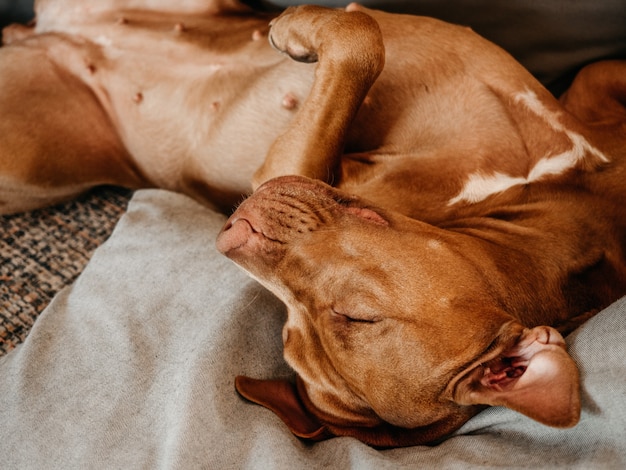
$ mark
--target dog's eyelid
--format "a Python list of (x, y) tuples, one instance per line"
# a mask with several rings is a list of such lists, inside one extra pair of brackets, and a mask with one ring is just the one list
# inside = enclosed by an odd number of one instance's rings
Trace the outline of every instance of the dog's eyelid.
[(358, 200), (358, 198), (347, 194), (342, 194), (344, 195), (335, 195), (333, 198), (336, 203), (342, 206), (346, 206), (346, 207), (354, 205)]
[(348, 321), (356, 323), (375, 323), (381, 321), (382, 317), (375, 315), (363, 315), (362, 312), (357, 313), (356, 310), (342, 309), (333, 307), (331, 310), (333, 315), (340, 317)]

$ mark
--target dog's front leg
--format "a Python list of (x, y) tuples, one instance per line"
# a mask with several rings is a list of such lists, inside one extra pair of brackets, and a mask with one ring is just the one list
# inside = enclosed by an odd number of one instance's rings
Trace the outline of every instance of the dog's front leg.
[(288, 9), (271, 24), (270, 39), (275, 48), (287, 54), (295, 60), (305, 62), (318, 62), (313, 85), (310, 93), (287, 130), (273, 144), (262, 167), (254, 174), (253, 189), (271, 178), (284, 175), (299, 175), (329, 181), (332, 177), (339, 161), (348, 129), (366, 95), (383, 68), (385, 55), (381, 31), (376, 21), (370, 16), (350, 6), (346, 11), (309, 6)]

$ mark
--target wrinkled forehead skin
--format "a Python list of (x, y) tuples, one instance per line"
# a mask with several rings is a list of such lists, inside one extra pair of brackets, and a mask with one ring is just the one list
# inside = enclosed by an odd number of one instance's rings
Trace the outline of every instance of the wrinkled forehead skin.
[(270, 181), (239, 207), (218, 239), (218, 248), (279, 297), (288, 306), (288, 318), (283, 331), (285, 358), (300, 376), (309, 399), (324, 419), (339, 425), (373, 426), (385, 422), (408, 428), (423, 426), (444, 418), (459, 407), (444, 397), (447, 384), (471, 360), (485, 351), (509, 318), (498, 311), (489, 316), (482, 307), (489, 304), (481, 275), (463, 255), (462, 248), (442, 231), (423, 223), (373, 207), (324, 184), (303, 178), (288, 177)]

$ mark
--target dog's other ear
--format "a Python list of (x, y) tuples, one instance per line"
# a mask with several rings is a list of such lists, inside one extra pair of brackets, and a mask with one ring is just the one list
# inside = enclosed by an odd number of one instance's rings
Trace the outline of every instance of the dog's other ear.
[(319, 422), (315, 416), (308, 412), (302, 403), (297, 392), (296, 385), (285, 380), (260, 380), (238, 375), (235, 380), (236, 390), (246, 399), (269, 409), (282, 419), (294, 435), (300, 438), (316, 442), (330, 438), (334, 436), (324, 425)]
[(457, 403), (463, 405), (476, 405), (481, 404), (507, 407), (546, 425), (557, 427), (570, 427), (575, 425), (580, 417), (579, 372), (573, 360), (566, 351), (565, 343), (561, 335), (553, 328), (542, 326), (531, 329), (525, 329), (516, 344), (501, 352), (498, 356), (478, 365), (475, 364), (458, 376), (460, 379), (452, 381), (452, 399)]

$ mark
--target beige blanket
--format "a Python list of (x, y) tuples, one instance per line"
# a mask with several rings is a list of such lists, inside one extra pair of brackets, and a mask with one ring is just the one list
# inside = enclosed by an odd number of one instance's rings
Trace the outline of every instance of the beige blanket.
[(569, 346), (582, 371), (584, 408), (580, 425), (565, 431), (548, 428), (506, 409), (492, 408), (472, 419), (455, 436), (438, 446), (377, 451), (349, 438), (339, 438), (313, 445), (302, 444), (270, 411), (244, 401), (234, 391), (233, 380), (238, 373), (263, 378), (291, 375), (281, 356), (281, 328), (284, 317), (283, 305), (214, 250), (214, 239), (225, 218), (178, 194), (156, 191), (138, 191), (110, 240), (101, 246), (75, 285), (61, 292), (38, 320), (25, 343), (0, 360), (0, 469), (283, 469), (350, 468), (367, 469), (436, 467), (457, 468), (626, 468), (626, 300), (615, 303), (568, 338)]

